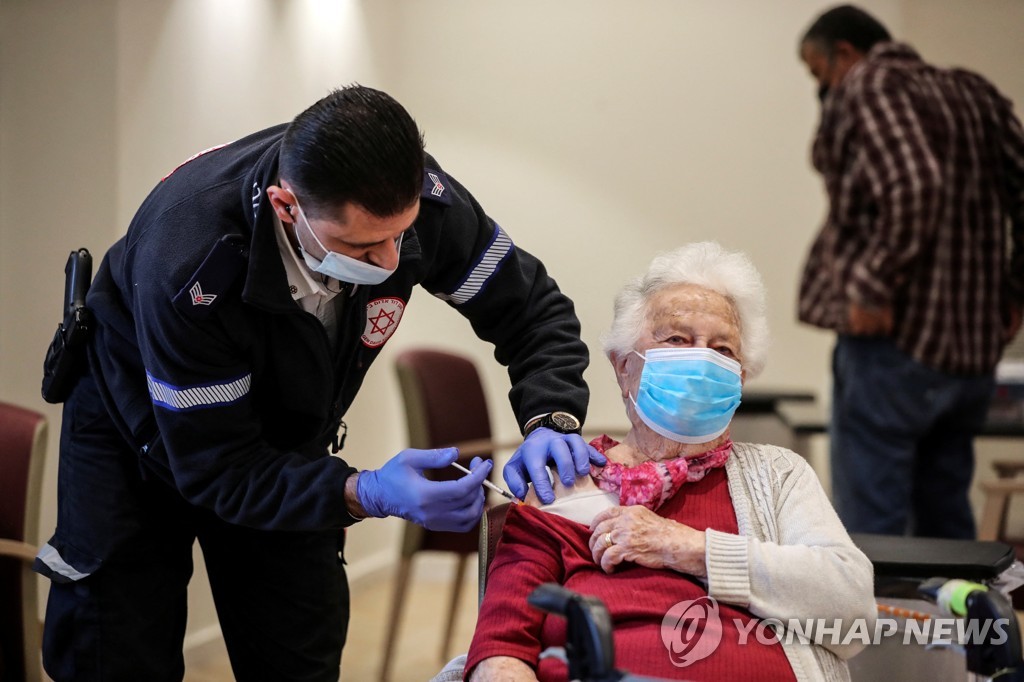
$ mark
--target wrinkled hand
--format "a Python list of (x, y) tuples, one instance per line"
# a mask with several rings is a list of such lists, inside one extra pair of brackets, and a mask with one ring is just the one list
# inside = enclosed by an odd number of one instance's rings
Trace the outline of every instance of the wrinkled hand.
[(851, 335), (860, 336), (890, 336), (893, 329), (893, 312), (891, 306), (877, 307), (870, 307), (851, 302), (848, 313), (848, 331)]
[(578, 434), (564, 434), (542, 427), (533, 430), (504, 467), (503, 476), (512, 494), (521, 500), (527, 495), (528, 482), (532, 482), (539, 498), (547, 505), (555, 500), (546, 467), (549, 460), (553, 460), (559, 473), (559, 478), (565, 486), (571, 487), (578, 476), (589, 475), (591, 465), (604, 466), (608, 461)]
[(600, 512), (591, 523), (592, 534), (589, 544), (595, 562), (607, 573), (612, 573), (618, 564), (628, 561), (650, 568), (667, 568), (698, 577), (706, 577), (705, 554), (705, 533), (685, 525), (660, 516), (640, 505), (614, 507)]
[(409, 449), (402, 451), (377, 470), (360, 472), (357, 482), (357, 492), (360, 503), (368, 515), (376, 517), (397, 516), (433, 530), (464, 532), (470, 530), (480, 519), (484, 506), (484, 493), (482, 483), (492, 469), (492, 462), (474, 458), (470, 467), (472, 473), (456, 480), (434, 481), (425, 478), (422, 472), (426, 469), (447, 467), (458, 458), (458, 451), (455, 447), (436, 450)]

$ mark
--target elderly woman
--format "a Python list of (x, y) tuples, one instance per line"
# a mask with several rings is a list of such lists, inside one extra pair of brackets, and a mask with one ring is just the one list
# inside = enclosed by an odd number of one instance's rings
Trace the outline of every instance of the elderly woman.
[[(602, 598), (612, 615), (617, 666), (638, 674), (677, 679), (836, 680), (849, 678), (844, 660), (860, 650), (863, 637), (846, 638), (856, 619), (870, 632), (875, 614), (872, 564), (852, 543), (808, 464), (798, 455), (779, 447), (732, 442), (728, 431), (745, 380), (763, 369), (768, 338), (763, 289), (758, 273), (744, 254), (726, 252), (713, 242), (688, 245), (654, 259), (646, 273), (627, 284), (617, 298), (613, 326), (605, 338), (605, 351), (614, 369), (631, 427), (622, 443), (603, 436), (592, 443), (610, 460), (548, 506), (511, 506), (488, 580), (487, 588), (465, 670), (470, 680), (565, 680), (567, 667), (556, 658), (540, 656), (545, 649), (565, 645), (565, 620), (531, 608), (525, 598), (539, 584), (553, 581), (577, 592)], [(704, 649), (694, 648), (681, 616), (689, 603), (703, 601), (704, 614), (714, 612), (722, 628), (704, 630)], [(762, 619), (799, 623), (818, 643), (763, 624)]]

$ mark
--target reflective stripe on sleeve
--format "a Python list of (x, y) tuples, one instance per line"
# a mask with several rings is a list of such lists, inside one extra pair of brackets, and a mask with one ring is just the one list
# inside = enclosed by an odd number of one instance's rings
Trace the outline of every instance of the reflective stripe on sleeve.
[(185, 411), (223, 406), (237, 402), (249, 393), (251, 381), (251, 373), (223, 383), (214, 383), (190, 387), (177, 387), (157, 379), (147, 372), (147, 382), (152, 401), (156, 405), (175, 411)]
[(495, 233), (491, 242), (475, 266), (470, 270), (462, 284), (451, 294), (442, 298), (458, 305), (468, 302), (476, 296), (494, 274), (503, 260), (508, 256), (513, 247), (513, 243), (506, 233), (499, 226), (495, 225)]
[(42, 562), (52, 571), (73, 581), (79, 580), (88, 576), (89, 574), (80, 572), (65, 561), (56, 548), (47, 543), (40, 550), (36, 558)]

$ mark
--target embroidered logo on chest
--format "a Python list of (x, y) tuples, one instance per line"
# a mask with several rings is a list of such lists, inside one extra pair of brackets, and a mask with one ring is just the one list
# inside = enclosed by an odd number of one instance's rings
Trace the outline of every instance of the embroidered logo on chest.
[(401, 299), (392, 297), (373, 299), (367, 304), (366, 315), (366, 324), (361, 339), (364, 345), (370, 348), (377, 348), (381, 346), (393, 335), (397, 328), (405, 308), (405, 303)]

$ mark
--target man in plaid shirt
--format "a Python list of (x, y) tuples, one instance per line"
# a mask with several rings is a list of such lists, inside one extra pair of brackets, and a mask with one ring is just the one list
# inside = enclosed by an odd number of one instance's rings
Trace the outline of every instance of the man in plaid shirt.
[(850, 531), (969, 538), (976, 532), (967, 496), (973, 469), (973, 438), (983, 425), (994, 386), (994, 370), (1004, 347), (1020, 328), (1024, 286), (1024, 133), (1009, 101), (984, 79), (968, 71), (939, 69), (924, 62), (910, 46), (893, 42), (884, 26), (862, 10), (846, 4), (826, 12), (814, 22), (800, 41), (800, 55), (818, 84), (823, 110), (813, 149), (813, 165), (824, 177), (830, 204), (829, 214), (810, 252), (802, 278), (799, 302), (800, 321), (837, 332), (830, 439), (834, 505)]

